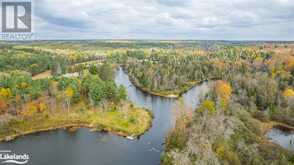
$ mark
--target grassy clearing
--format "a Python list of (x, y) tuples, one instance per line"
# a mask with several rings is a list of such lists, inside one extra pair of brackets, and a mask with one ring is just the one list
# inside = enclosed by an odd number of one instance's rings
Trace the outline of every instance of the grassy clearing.
[(102, 110), (101, 108), (93, 109), (84, 109), (85, 106), (81, 104), (76, 106), (69, 113), (65, 112), (58, 112), (53, 114), (46, 112), (39, 114), (37, 114), (29, 118), (16, 118), (9, 121), (8, 123), (0, 125), (0, 141), (6, 140), (10, 140), (20, 136), (37, 132), (59, 129), (60, 128), (79, 127), (83, 127), (90, 128), (97, 131), (106, 131), (123, 136), (138, 136), (142, 134), (151, 127), (152, 115), (147, 110), (140, 108), (136, 107), (129, 103), (124, 103), (114, 107), (110, 110)]
[(41, 79), (50, 78), (52, 75), (50, 70), (43, 72), (36, 75), (32, 77), (32, 80), (37, 80)]

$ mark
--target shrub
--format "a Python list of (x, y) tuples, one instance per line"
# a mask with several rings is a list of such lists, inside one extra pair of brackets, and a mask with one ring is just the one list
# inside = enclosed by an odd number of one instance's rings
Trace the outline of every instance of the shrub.
[(190, 122), (184, 114), (176, 119), (176, 123), (175, 127), (168, 135), (166, 140), (167, 144), (166, 143), (167, 149), (177, 149), (181, 150), (186, 147), (186, 143), (189, 137), (189, 133), (187, 127)]
[(227, 162), (228, 164), (237, 165), (241, 165), (241, 163), (238, 156), (234, 151), (231, 146), (231, 144), (227, 141), (221, 138), (220, 137), (213, 145), (213, 149), (216, 154), (220, 160)]
[(204, 100), (197, 110), (197, 111), (201, 113), (208, 112), (209, 114), (213, 114), (216, 113), (216, 109), (215, 104), (213, 101), (209, 100)]
[(161, 164), (164, 165), (173, 165), (173, 158), (170, 156), (166, 154), (162, 154), (160, 158), (161, 160)]
[(132, 116), (129, 118), (129, 122), (133, 124), (136, 123), (136, 119)]

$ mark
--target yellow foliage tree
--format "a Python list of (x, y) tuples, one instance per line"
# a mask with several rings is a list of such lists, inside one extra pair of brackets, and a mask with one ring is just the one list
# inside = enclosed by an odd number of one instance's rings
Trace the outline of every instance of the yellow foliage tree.
[(224, 81), (220, 80), (216, 82), (215, 87), (215, 91), (219, 100), (220, 100), (221, 104), (224, 108), (226, 107), (231, 97), (232, 91), (232, 89), (229, 83), (228, 83)]
[(44, 112), (47, 108), (47, 105), (44, 103), (39, 103), (38, 108), (39, 113), (40, 112)]
[(286, 88), (283, 92), (283, 96), (286, 98), (290, 98), (294, 97), (294, 90), (289, 88), (287, 90)]
[(216, 112), (215, 103), (213, 101), (209, 100), (204, 100), (201, 104), (199, 108), (198, 107), (198, 111), (202, 113), (204, 112), (208, 112), (210, 114), (214, 114)]
[(67, 109), (69, 113), (70, 103), (71, 105), (70, 101), (71, 103), (71, 98), (72, 98), (74, 94), (74, 90), (70, 87), (67, 87), (65, 91), (64, 92), (66, 102), (67, 106)]
[(25, 82), (21, 82), (19, 85), (18, 83), (16, 87), (19, 89), (25, 89), (30, 87), (30, 84), (29, 84)]
[(0, 98), (7, 99), (11, 96), (11, 92), (9, 88), (0, 88)]
[(33, 103), (29, 103), (26, 107), (24, 111), (21, 112), (22, 116), (27, 117), (31, 117), (35, 114), (37, 113), (38, 109), (37, 105)]
[(0, 88), (0, 114), (2, 114), (6, 112), (8, 107), (8, 100), (10, 96), (11, 98), (11, 92), (9, 88)]
[(64, 93), (65, 95), (65, 97), (70, 98), (74, 95), (74, 91), (71, 87), (67, 87)]

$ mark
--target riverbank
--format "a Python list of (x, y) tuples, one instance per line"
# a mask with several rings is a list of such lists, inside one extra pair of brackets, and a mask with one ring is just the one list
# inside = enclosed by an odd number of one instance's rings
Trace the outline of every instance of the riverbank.
[(188, 83), (188, 85), (184, 86), (179, 90), (171, 91), (152, 91), (149, 89), (144, 87), (136, 81), (135, 82), (135, 78), (128, 74), (129, 78), (133, 85), (139, 89), (144, 92), (155, 96), (159, 96), (162, 97), (175, 99), (178, 98), (191, 89), (197, 85), (205, 81), (197, 81)]
[(18, 137), (34, 133), (47, 131), (65, 128), (88, 128), (94, 131), (104, 131), (121, 136), (125, 137), (130, 136), (135, 138), (143, 134), (151, 127), (152, 121), (152, 114), (145, 109), (140, 108), (136, 107), (132, 104), (128, 103), (124, 103), (116, 106), (117, 110), (104, 110), (100, 108), (94, 108), (86, 110), (81, 109), (81, 105), (74, 108), (69, 112), (61, 112), (50, 114), (52, 113), (45, 112), (41, 114), (37, 114), (29, 118), (23, 118), (21, 117), (12, 119), (8, 122), (4, 124), (0, 125), (0, 141), (9, 141), (14, 139)]
[(181, 97), (182, 95), (196, 86), (210, 80), (217, 80), (217, 78), (213, 78), (199, 81), (195, 81), (187, 83), (187, 84), (180, 89), (179, 90), (169, 91), (152, 91), (149, 89), (144, 87), (135, 80), (135, 78), (128, 74), (129, 78), (133, 85), (139, 89), (144, 92), (155, 96), (159, 96), (162, 97), (175, 99)]
[(128, 73), (124, 66), (120, 66), (128, 76), (130, 81), (131, 81), (133, 85), (139, 89), (144, 92), (155, 96), (159, 96), (162, 97), (175, 99), (181, 97), (182, 95), (196, 86), (203, 83), (204, 82), (211, 80), (217, 80), (220, 78), (208, 78), (203, 80), (195, 81), (188, 82), (179, 89), (170, 90), (160, 91), (153, 91), (145, 87), (144, 87), (139, 83), (137, 82), (135, 77)]

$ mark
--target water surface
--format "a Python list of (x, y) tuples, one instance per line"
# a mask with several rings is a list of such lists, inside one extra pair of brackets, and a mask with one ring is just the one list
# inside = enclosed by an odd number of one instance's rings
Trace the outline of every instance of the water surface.
[(283, 131), (277, 128), (272, 128), (266, 135), (266, 136), (270, 141), (279, 145), (282, 147), (291, 151), (294, 151), (294, 133), (290, 131), (291, 132)]

